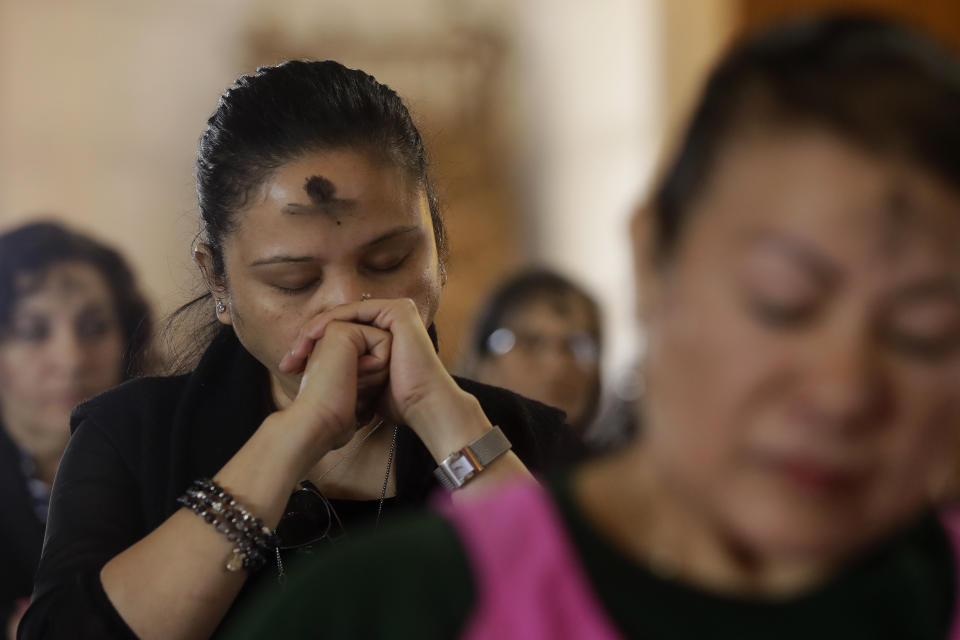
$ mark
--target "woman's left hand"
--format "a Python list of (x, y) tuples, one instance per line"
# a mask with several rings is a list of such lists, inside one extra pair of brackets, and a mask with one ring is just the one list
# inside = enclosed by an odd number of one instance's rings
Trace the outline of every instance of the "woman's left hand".
[(305, 324), (289, 353), (285, 355), (279, 366), (283, 372), (297, 373), (302, 371), (317, 341), (322, 339), (327, 326), (334, 321), (352, 322), (371, 325), (392, 334), (392, 343), (387, 384), (380, 403), (380, 411), (386, 418), (411, 426), (438, 461), (486, 432), (491, 426), (475, 398), (459, 388), (438, 357), (415, 304), (409, 299), (374, 299), (340, 306), (322, 313)]

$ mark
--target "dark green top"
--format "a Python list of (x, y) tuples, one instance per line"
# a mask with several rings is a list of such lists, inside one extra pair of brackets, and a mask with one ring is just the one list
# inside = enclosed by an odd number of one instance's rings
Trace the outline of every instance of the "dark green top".
[[(945, 639), (954, 612), (954, 559), (947, 535), (934, 512), (926, 513), (824, 585), (804, 595), (786, 600), (761, 602), (722, 596), (659, 577), (612, 546), (589, 524), (572, 499), (567, 477), (550, 482), (550, 491), (600, 602), (625, 637), (677, 640), (712, 638), (761, 639)], [(252, 606), (226, 631), (229, 638), (457, 638), (470, 614), (475, 592), (464, 549), (450, 524), (438, 514), (420, 514), (396, 520), (373, 535), (358, 535), (332, 551), (295, 568), (287, 584), (263, 590), (259, 606)]]

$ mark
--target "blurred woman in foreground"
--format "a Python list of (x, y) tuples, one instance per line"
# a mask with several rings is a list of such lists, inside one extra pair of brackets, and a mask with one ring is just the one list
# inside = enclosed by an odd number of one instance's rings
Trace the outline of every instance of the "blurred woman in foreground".
[[(658, 187), (649, 217), (638, 215), (634, 228), (643, 317), (650, 345), (645, 364), (645, 435), (640, 443), (552, 482), (550, 488), (516, 487), (493, 500), (414, 521), (317, 561), (243, 626), (239, 637), (290, 637), (321, 622), (329, 637), (389, 637), (646, 638), (945, 638), (952, 632), (956, 611), (958, 511), (938, 509), (936, 499), (951, 469), (960, 403), (960, 68), (952, 55), (904, 28), (875, 19), (842, 17), (792, 23), (753, 36), (729, 53), (711, 77), (678, 153)], [(349, 565), (362, 580), (345, 576)]]
[(0, 619), (9, 622), (9, 634), (29, 598), (43, 540), (51, 484), (69, 437), (69, 416), (73, 406), (140, 372), (146, 364), (151, 333), (149, 309), (136, 287), (129, 267), (117, 252), (88, 237), (47, 221), (24, 225), (0, 235), (0, 502), (4, 515), (0, 520)]

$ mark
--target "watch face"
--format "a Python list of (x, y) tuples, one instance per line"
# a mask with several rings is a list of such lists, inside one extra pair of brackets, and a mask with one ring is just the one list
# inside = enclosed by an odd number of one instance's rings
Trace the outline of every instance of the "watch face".
[(461, 456), (449, 462), (447, 466), (452, 473), (458, 478), (462, 480), (475, 471), (474, 467), (466, 456)]

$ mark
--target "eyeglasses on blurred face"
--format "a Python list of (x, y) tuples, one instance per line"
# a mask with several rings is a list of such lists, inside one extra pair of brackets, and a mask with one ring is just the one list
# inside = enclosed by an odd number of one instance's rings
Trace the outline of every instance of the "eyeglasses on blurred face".
[(492, 332), (486, 340), (487, 347), (492, 354), (502, 356), (511, 353), (531, 358), (539, 358), (550, 350), (557, 350), (570, 357), (583, 369), (590, 369), (596, 366), (599, 358), (599, 346), (597, 340), (588, 333), (584, 332), (553, 336), (526, 330), (501, 327)]

